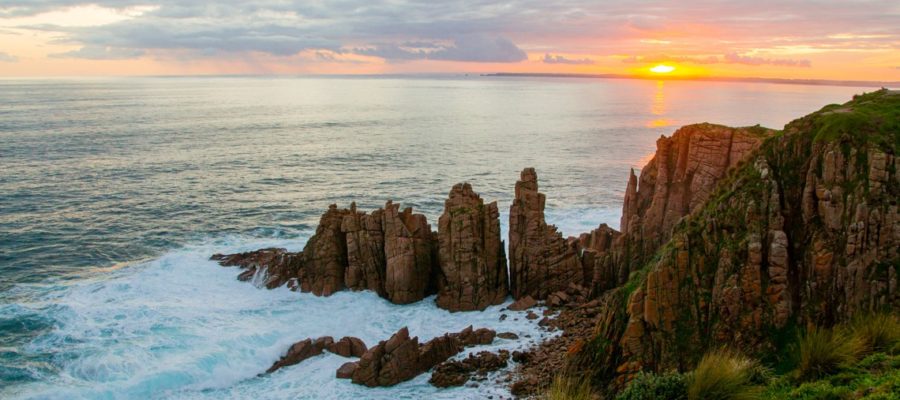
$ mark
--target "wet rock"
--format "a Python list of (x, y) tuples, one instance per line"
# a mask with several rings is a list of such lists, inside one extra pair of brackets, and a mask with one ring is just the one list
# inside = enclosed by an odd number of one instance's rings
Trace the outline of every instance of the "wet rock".
[(514, 311), (522, 311), (533, 307), (537, 305), (537, 301), (530, 296), (527, 295), (513, 302), (508, 308), (509, 310)]
[(353, 337), (344, 337), (326, 347), (328, 351), (344, 357), (361, 357), (367, 350), (365, 343), (360, 339)]
[(352, 379), (354, 383), (372, 387), (381, 386), (391, 386), (410, 379), (430, 369), (462, 351), (465, 347), (482, 344), (490, 344), (496, 335), (494, 331), (483, 328), (475, 330), (471, 326), (458, 333), (450, 333), (433, 339), (420, 345), (417, 337), (410, 338), (408, 328), (403, 328), (386, 341), (381, 342), (367, 351), (361, 358), (356, 369), (352, 374)]
[(506, 367), (510, 355), (508, 351), (502, 350), (498, 353), (484, 352), (470, 355), (466, 358), (462, 360), (452, 360), (446, 361), (440, 364), (435, 368), (429, 381), (432, 385), (442, 388), (457, 386), (461, 386), (471, 379), (480, 380), (484, 380), (489, 372), (497, 370)]
[(336, 379), (350, 379), (359, 366), (359, 362), (349, 362), (342, 364), (336, 372)]
[(499, 213), (496, 202), (485, 205), (483, 201), (472, 189), (468, 183), (454, 185), (445, 204), (445, 210), (438, 223), (439, 249), (439, 261), (443, 283), (436, 300), (437, 306), (452, 311), (462, 311), (483, 310), (488, 306), (502, 303), (507, 295), (507, 271), (504, 247), (500, 237)]
[(508, 340), (515, 340), (519, 338), (519, 336), (512, 332), (503, 332), (497, 334), (497, 337)]
[(317, 339), (306, 339), (292, 345), (284, 356), (273, 364), (270, 368), (266, 370), (266, 374), (271, 373), (281, 368), (297, 364), (311, 357), (322, 354), (325, 349), (333, 343), (332, 337), (322, 337)]

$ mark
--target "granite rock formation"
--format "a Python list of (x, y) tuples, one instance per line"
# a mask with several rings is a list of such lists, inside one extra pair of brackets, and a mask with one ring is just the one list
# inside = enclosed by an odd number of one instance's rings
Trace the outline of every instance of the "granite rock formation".
[(539, 192), (536, 171), (532, 168), (526, 168), (521, 173), (521, 179), (515, 184), (515, 198), (510, 208), (509, 235), (510, 290), (514, 298), (519, 299), (526, 296), (539, 300), (545, 299), (552, 293), (564, 289), (571, 283), (584, 284), (584, 275), (576, 241), (563, 238), (555, 226), (547, 224), (544, 217), (545, 195)]
[[(630, 183), (626, 200), (622, 236), (631, 246), (620, 257), (632, 260), (628, 282), (602, 295), (605, 306), (597, 319), (596, 335), (585, 343), (603, 343), (602, 350), (586, 344), (576, 359), (592, 368), (596, 382), (609, 381), (612, 388), (621, 388), (638, 371), (690, 370), (711, 343), (778, 357), (784, 344), (779, 338), (790, 337), (796, 327), (810, 324), (829, 326), (860, 314), (900, 306), (900, 293), (897, 289), (900, 266), (900, 218), (897, 201), (900, 196), (900, 176), (897, 172), (900, 96), (884, 90), (858, 97), (845, 105), (833, 105), (788, 124), (780, 135), (772, 136), (752, 151), (743, 140), (739, 150), (704, 152), (697, 162), (685, 161), (686, 171), (711, 171), (731, 167), (724, 175), (704, 172), (705, 176), (720, 176), (713, 190), (702, 189), (710, 180), (665, 187), (659, 185), (662, 176), (689, 176), (678, 169), (662, 171), (660, 162), (646, 168), (641, 180), (655, 189), (645, 196)], [(677, 144), (661, 145), (656, 159), (679, 161), (671, 155)]]
[(380, 342), (368, 350), (357, 363), (355, 367), (346, 364), (340, 368), (345, 372), (352, 371), (350, 377), (354, 383), (371, 387), (392, 386), (411, 379), (431, 369), (435, 366), (460, 352), (466, 347), (488, 344), (492, 343), (496, 332), (482, 328), (474, 331), (471, 326), (458, 333), (446, 334), (431, 340), (423, 344), (419, 343), (417, 337), (410, 337), (408, 329), (404, 327), (385, 341)]
[(485, 205), (483, 201), (472, 189), (468, 183), (454, 185), (446, 201), (444, 212), (439, 221), (439, 263), (441, 270), (442, 285), (436, 300), (439, 307), (452, 311), (484, 310), (487, 306), (503, 303), (508, 294), (507, 269), (504, 245), (500, 238), (499, 213), (496, 202)]
[(378, 209), (369, 214), (357, 211), (355, 203), (348, 209), (340, 209), (334, 204), (321, 217), (318, 227), (301, 252), (288, 252), (284, 249), (265, 249), (245, 253), (226, 255), (217, 254), (211, 257), (224, 266), (237, 266), (246, 270), (239, 275), (240, 280), (258, 279), (269, 289), (287, 284), (292, 288), (322, 296), (328, 296), (340, 290), (371, 290), (396, 304), (406, 304), (418, 301), (437, 292), (439, 269), (436, 262), (436, 238), (424, 215), (414, 213), (410, 207), (400, 212), (399, 205), (388, 201), (383, 209)]
[(423, 214), (413, 214), (412, 208), (407, 208), (401, 212), (398, 205), (388, 201), (384, 210), (384, 223), (386, 274), (384, 285), (387, 299), (396, 304), (406, 304), (418, 301), (433, 293), (437, 290), (433, 285), (433, 276), (436, 269), (434, 253), (434, 238), (429, 224)]

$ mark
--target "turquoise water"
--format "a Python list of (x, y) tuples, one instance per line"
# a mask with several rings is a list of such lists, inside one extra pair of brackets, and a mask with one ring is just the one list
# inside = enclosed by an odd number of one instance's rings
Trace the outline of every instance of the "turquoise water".
[(277, 245), (299, 250), (327, 204), (357, 202), (364, 210), (380, 206), (388, 199), (422, 210), (434, 224), (452, 184), (468, 180), (487, 201), (498, 200), (504, 219), (520, 169), (535, 166), (548, 199), (548, 220), (572, 236), (605, 222), (617, 226), (628, 168), (641, 166), (654, 151), (656, 139), (683, 124), (701, 122), (778, 127), (826, 104), (846, 101), (858, 88), (758, 84), (476, 77), (417, 77), (405, 78), (171, 78), (0, 80), (0, 398), (209, 398), (469, 397), (506, 393), (499, 383), (439, 392), (427, 384), (427, 375), (394, 388), (371, 391), (331, 378), (343, 359), (328, 355), (262, 378), (255, 377), (294, 341), (315, 335), (358, 335), (372, 345), (404, 325), (424, 339), (473, 324), (522, 333), (522, 340), (499, 343), (495, 347), (518, 348), (539, 337), (539, 330), (522, 318), (499, 322), (500, 307), (481, 313), (449, 314), (435, 308), (429, 299), (409, 307), (393, 306), (368, 293), (342, 293), (325, 300), (284, 290), (265, 291), (234, 280), (235, 273), (205, 260), (210, 254)]

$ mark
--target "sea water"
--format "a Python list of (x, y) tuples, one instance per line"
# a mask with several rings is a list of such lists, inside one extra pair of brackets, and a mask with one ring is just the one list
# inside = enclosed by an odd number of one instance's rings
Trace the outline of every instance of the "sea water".
[(429, 373), (390, 388), (369, 389), (333, 377), (345, 359), (329, 353), (259, 377), (295, 341), (317, 336), (357, 336), (371, 346), (405, 326), (422, 341), (472, 325), (517, 333), (519, 340), (502, 340), (470, 351), (525, 348), (550, 335), (520, 314), (495, 306), (483, 312), (451, 313), (435, 308), (432, 297), (407, 306), (393, 305), (368, 292), (341, 292), (325, 299), (280, 288), (269, 291), (235, 279), (237, 269), (220, 267), (207, 259), (211, 254), (277, 246), (299, 251), (329, 203), (372, 209), (391, 199), (425, 214), (434, 226), (453, 183), (467, 181), (488, 201), (499, 202), (504, 235), (515, 182), (522, 167), (536, 167), (547, 202), (547, 219), (567, 235), (577, 235), (604, 223), (617, 227), (629, 168), (639, 169), (654, 153), (656, 139), (687, 123), (710, 122), (739, 126), (760, 124), (775, 128), (827, 104), (846, 101), (862, 88), (711, 82), (422, 76), (293, 78), (240, 77), (0, 80), (0, 398), (215, 398), (298, 399), (341, 398), (478, 398), (508, 395), (502, 371), (475, 385), (439, 390), (427, 384)]

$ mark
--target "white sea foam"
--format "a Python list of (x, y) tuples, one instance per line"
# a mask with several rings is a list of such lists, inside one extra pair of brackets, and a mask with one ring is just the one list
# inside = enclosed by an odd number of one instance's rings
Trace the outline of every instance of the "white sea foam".
[[(336, 369), (348, 359), (327, 353), (260, 378), (257, 374), (267, 369), (292, 343), (308, 337), (356, 335), (371, 346), (405, 326), (422, 341), (472, 325), (513, 332), (521, 338), (515, 341), (497, 339), (493, 345), (469, 349), (473, 351), (523, 348), (547, 336), (521, 313), (502, 311), (503, 306), (494, 306), (483, 312), (450, 313), (435, 307), (432, 297), (406, 307), (394, 305), (369, 292), (341, 292), (326, 298), (293, 292), (284, 288), (265, 290), (235, 279), (237, 269), (221, 267), (207, 259), (210, 254), (245, 250), (274, 245), (296, 250), (303, 241), (209, 243), (175, 251), (151, 261), (106, 273), (51, 291), (44, 300), (52, 305), (56, 328), (30, 343), (28, 352), (52, 352), (60, 373), (41, 382), (10, 389), (4, 394), (11, 397), (61, 399), (84, 398), (175, 398), (194, 399), (251, 398), (255, 399), (406, 398), (483, 398), (488, 395), (509, 395), (505, 384), (494, 383), (499, 374), (477, 386), (438, 390), (427, 383), (430, 373), (390, 388), (369, 389), (334, 377)], [(505, 321), (498, 320), (502, 313), (510, 314)]]

